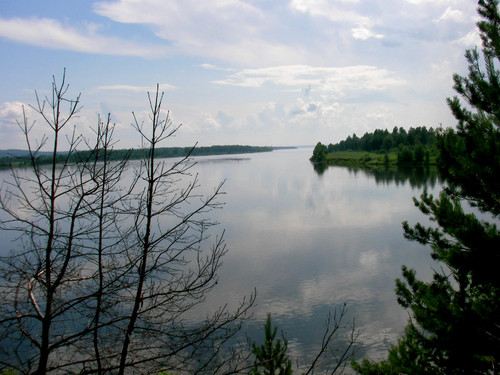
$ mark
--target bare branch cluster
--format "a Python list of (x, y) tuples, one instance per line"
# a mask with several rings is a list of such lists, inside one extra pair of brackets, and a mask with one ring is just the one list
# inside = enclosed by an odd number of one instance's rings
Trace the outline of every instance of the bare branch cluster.
[[(143, 141), (144, 157), (140, 163), (131, 163), (127, 159), (112, 161), (114, 128), (109, 116), (103, 121), (100, 117), (92, 141), (77, 135), (76, 128), (66, 131), (79, 110), (80, 96), (72, 100), (66, 98), (68, 88), (64, 74), (59, 84), (53, 79), (51, 96), (41, 99), (36, 93), (36, 104), (33, 108), (49, 129), (49, 133), (35, 145), (29, 134), (35, 124), (24, 117), (19, 123), (29, 151), (30, 171), (12, 169), (12, 182), (2, 188), (0, 196), (0, 209), (3, 213), (0, 229), (17, 232), (17, 248), (0, 260), (0, 367), (15, 369), (24, 374), (69, 373), (90, 374), (119, 373), (157, 373), (164, 370), (195, 373), (234, 368), (235, 355), (223, 357), (222, 348), (236, 333), (254, 300), (254, 294), (247, 297), (231, 312), (226, 305), (197, 324), (185, 319), (185, 314), (201, 303), (217, 283), (217, 273), (226, 250), (223, 232), (213, 237), (214, 224), (207, 213), (221, 206), (222, 183), (208, 196), (199, 195), (199, 178), (191, 173), (193, 164), (188, 156), (168, 164), (156, 157), (156, 148), (179, 130), (161, 110), (163, 97), (158, 86), (156, 93), (149, 96), (150, 122), (146, 127), (134, 117), (134, 126)], [(51, 142), (52, 163), (48, 167), (37, 164), (38, 153)], [(60, 151), (65, 141), (67, 150)]]
[(324, 368), (324, 373), (329, 374), (342, 373), (346, 367), (355, 356), (359, 348), (357, 343), (359, 332), (356, 328), (355, 319), (350, 322), (345, 322), (348, 310), (345, 302), (328, 314), (325, 320), (325, 326), (320, 347), (316, 355), (303, 375), (314, 374), (318, 368)]

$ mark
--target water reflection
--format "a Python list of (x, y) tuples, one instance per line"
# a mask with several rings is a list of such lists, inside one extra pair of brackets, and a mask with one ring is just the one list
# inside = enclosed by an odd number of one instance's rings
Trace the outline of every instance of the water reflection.
[(406, 324), (408, 315), (397, 303), (394, 291), (394, 280), (401, 276), (401, 265), (405, 264), (416, 269), (420, 278), (430, 277), (433, 264), (429, 256), (429, 249), (404, 240), (401, 221), (428, 223), (426, 218), (413, 206), (412, 197), (420, 195), (421, 190), (426, 186), (432, 194), (439, 190), (442, 182), (436, 170), (365, 170), (342, 167), (330, 167), (319, 170), (312, 169), (309, 159), (312, 149), (297, 149), (250, 155), (225, 157), (200, 157), (192, 172), (199, 174), (201, 189), (208, 194), (224, 179), (225, 209), (213, 211), (211, 219), (219, 222), (225, 231), (228, 248), (216, 290), (190, 319), (197, 320), (222, 305), (233, 306), (256, 288), (258, 295), (253, 318), (247, 326), (248, 334), (256, 339), (262, 334), (262, 326), (268, 313), (272, 314), (274, 322), (288, 335), (293, 358), (308, 358), (316, 351), (323, 334), (323, 323), (329, 311), (346, 302), (349, 309), (348, 321), (355, 317), (364, 351), (360, 355), (376, 359), (385, 355), (387, 345), (396, 341)]
[(412, 188), (423, 189), (427, 187), (434, 188), (438, 185), (443, 185), (444, 181), (436, 167), (431, 168), (429, 167), (397, 167), (391, 169), (387, 168), (379, 169), (363, 169), (363, 172), (369, 176), (373, 176), (377, 184), (383, 184), (387, 185), (391, 184), (402, 185), (409, 183)]
[(316, 173), (320, 176), (328, 169), (329, 165), (328, 165), (325, 163), (315, 163), (311, 162), (312, 166)]
[(321, 341), (323, 323), (328, 311), (345, 302), (349, 308), (349, 318), (355, 318), (364, 348), (361, 354), (374, 358), (384, 356), (388, 343), (395, 343), (407, 321), (408, 315), (397, 303), (394, 291), (395, 279), (401, 276), (401, 265), (405, 264), (416, 269), (422, 278), (430, 276), (432, 263), (427, 248), (404, 240), (401, 221), (426, 223), (426, 218), (413, 206), (412, 197), (419, 195), (425, 185), (431, 193), (440, 188), (440, 179), (435, 171), (368, 171), (342, 167), (328, 167), (320, 175), (312, 168), (308, 158), (311, 151), (298, 149), (251, 156), (251, 160), (239, 163), (224, 163), (198, 166), (201, 180), (208, 181), (226, 179), (226, 207), (218, 213), (217, 219), (225, 228), (229, 252), (225, 260), (217, 293), (204, 309), (226, 302), (236, 301), (255, 286), (258, 296), (253, 319), (248, 328), (251, 335), (259, 335), (267, 313), (272, 313), (274, 322), (287, 333), (297, 357), (305, 358), (313, 353)]
[(391, 184), (402, 185), (409, 183), (412, 188), (423, 189), (427, 187), (434, 188), (438, 185), (443, 185), (444, 181), (436, 167), (392, 167), (366, 168), (360, 167), (356, 168), (345, 166), (330, 166), (326, 164), (318, 163), (311, 163), (315, 172), (321, 177), (329, 168), (345, 168), (351, 173), (355, 175), (359, 173), (363, 173), (374, 178), (377, 184), (383, 184), (387, 185)]

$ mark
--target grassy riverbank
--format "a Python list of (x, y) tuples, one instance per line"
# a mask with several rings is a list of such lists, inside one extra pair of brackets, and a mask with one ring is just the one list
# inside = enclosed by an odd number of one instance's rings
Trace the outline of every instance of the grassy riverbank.
[[(372, 168), (386, 166), (398, 166), (398, 152), (380, 153), (357, 151), (338, 151), (326, 154), (324, 162), (328, 165), (336, 165), (354, 167), (368, 167)], [(436, 166), (436, 156), (431, 156), (425, 165)]]

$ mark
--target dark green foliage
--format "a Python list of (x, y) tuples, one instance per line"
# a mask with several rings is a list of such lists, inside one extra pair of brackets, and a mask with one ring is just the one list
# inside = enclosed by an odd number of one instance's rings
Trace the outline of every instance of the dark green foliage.
[(365, 133), (360, 139), (354, 133), (353, 136), (349, 136), (344, 140), (336, 144), (330, 144), (328, 147), (328, 152), (345, 151), (357, 151), (378, 152), (389, 151), (399, 146), (397, 145), (409, 146), (411, 149), (419, 144), (425, 149), (429, 149), (433, 148), (436, 142), (436, 132), (432, 127), (428, 129), (424, 126), (415, 128), (411, 127), (408, 132), (400, 126), (399, 130), (396, 126), (390, 134), (388, 130), (377, 129), (372, 133)]
[(327, 153), (327, 147), (320, 142), (318, 142), (313, 151), (313, 155), (310, 159), (312, 162), (319, 163), (325, 162)]
[(413, 154), (409, 147), (407, 146), (403, 146), (399, 152), (398, 155), (398, 164), (409, 164), (413, 163)]
[(389, 134), (388, 134), (384, 137), (382, 145), (382, 149), (386, 151), (386, 152), (390, 150), (392, 148), (393, 144), (393, 139), (391, 135)]
[(255, 357), (254, 366), (250, 373), (254, 375), (292, 375), (291, 361), (287, 355), (287, 340), (283, 338), (283, 345), (280, 338), (276, 339), (277, 331), (277, 327), (272, 327), (270, 314), (269, 313), (264, 327), (265, 331), (265, 338), (263, 343), (259, 346), (254, 343), (252, 345), (252, 352)]
[(415, 163), (422, 164), (424, 161), (425, 151), (423, 147), (419, 142), (414, 148), (413, 156), (413, 160)]
[[(365, 133), (360, 139), (355, 134), (336, 144), (329, 144), (327, 148), (327, 153), (336, 153), (345, 151), (352, 152), (360, 151), (383, 154), (388, 153), (398, 154), (398, 164), (405, 165), (431, 165), (431, 155), (436, 155), (436, 131), (432, 128), (427, 129), (426, 127), (410, 128), (408, 132), (403, 128), (394, 127), (392, 134), (387, 130), (382, 130), (378, 129), (371, 133)], [(386, 165), (390, 163), (384, 162)]]
[(398, 279), (396, 290), (398, 301), (402, 306), (411, 310), (414, 318), (421, 330), (420, 345), (433, 351), (433, 364), (447, 374), (488, 374), (494, 363), (498, 367), (500, 348), (499, 334), (500, 330), (500, 285), (498, 279), (500, 236), (496, 226), (479, 220), (474, 214), (465, 213), (459, 199), (444, 191), (438, 199), (425, 193), (421, 197), (420, 201), (415, 201), (420, 210), (438, 224), (439, 228), (429, 228), (418, 224), (412, 228), (407, 223), (403, 223), (406, 238), (431, 245), (433, 258), (445, 266), (441, 271), (435, 273), (432, 282), (424, 282), (417, 279), (415, 272), (403, 266), (404, 281)]
[(449, 105), (458, 122), (456, 133), (450, 130), (444, 134), (440, 142), (440, 146), (444, 151), (442, 161), (447, 176), (451, 177), (451, 183), (455, 194), (466, 199), (470, 196), (474, 197), (474, 203), (484, 210), (492, 211), (495, 215), (500, 214), (500, 180), (497, 169), (488, 166), (500, 166), (500, 134), (499, 130), (500, 120), (500, 75), (498, 69), (498, 65), (500, 61), (500, 18), (498, 14), (498, 3), (494, 1), (485, 1), (480, 1), (479, 13), (484, 19), (478, 23), (483, 43), (483, 63), (477, 49), (467, 51), (465, 56), (469, 64), (469, 72), (468, 77), (454, 76), (456, 92), (478, 111), (471, 111), (467, 108), (463, 107), (457, 97), (448, 100)]
[[(497, 227), (500, 214), (500, 88), (500, 17), (497, 0), (480, 0), (478, 12), (482, 18), (478, 25), (483, 43), (482, 60), (477, 49), (467, 51), (465, 56), (469, 64), (468, 77), (454, 75), (455, 89), (459, 96), (447, 101), (458, 123), (457, 130), (441, 131), (436, 141), (440, 152), (440, 167), (449, 184), (437, 198), (425, 192), (414, 204), (436, 224), (430, 228), (417, 223), (413, 228), (407, 222), (403, 223), (405, 238), (432, 247), (431, 257), (438, 263), (431, 281), (425, 282), (418, 279), (415, 271), (403, 266), (403, 279), (397, 280), (396, 291), (399, 303), (411, 311), (412, 322), (398, 345), (389, 352), (388, 359), (379, 363), (364, 361), (353, 366), (360, 374), (394, 373), (417, 374), (425, 373), (444, 374), (500, 374), (500, 280), (498, 274), (500, 267), (500, 234)], [(408, 357), (401, 355), (393, 356), (396, 348), (407, 349), (410, 342), (411, 348), (418, 356)]]
[(1, 375), (19, 375), (20, 373), (16, 370), (11, 368), (8, 368), (3, 370), (0, 372)]
[(358, 363), (354, 361), (351, 363), (353, 368), (358, 374), (365, 375), (389, 375), (412, 374), (419, 374), (424, 375), (437, 374), (432, 365), (430, 353), (422, 349), (419, 343), (420, 334), (411, 323), (406, 328), (404, 336), (399, 340), (397, 344), (389, 349), (388, 359), (380, 362), (376, 362), (365, 359)]

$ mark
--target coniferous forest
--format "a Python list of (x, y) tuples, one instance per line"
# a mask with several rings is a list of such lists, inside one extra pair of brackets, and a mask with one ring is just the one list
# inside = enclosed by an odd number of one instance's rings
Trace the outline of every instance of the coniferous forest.
[(348, 151), (388, 152), (405, 146), (413, 148), (419, 144), (426, 148), (430, 148), (434, 146), (436, 142), (436, 132), (432, 127), (428, 129), (424, 126), (421, 127), (411, 128), (407, 131), (402, 127), (394, 127), (392, 131), (378, 129), (373, 132), (367, 132), (360, 138), (354, 134), (335, 144), (330, 143), (327, 147), (327, 152)]
[(424, 127), (411, 127), (408, 131), (402, 127), (394, 127), (392, 131), (378, 129), (373, 132), (367, 132), (360, 138), (355, 134), (335, 144), (331, 143), (327, 146), (319, 142), (316, 146), (310, 159), (315, 164), (316, 170), (328, 165), (335, 165), (360, 166), (367, 167), (396, 165), (405, 166), (424, 166), (435, 165), (438, 152), (436, 145), (436, 141), (439, 130)]

